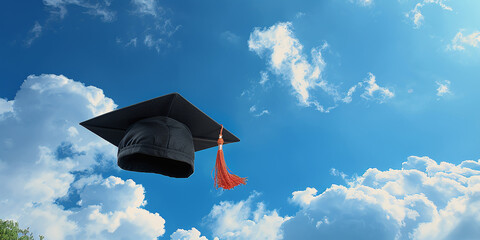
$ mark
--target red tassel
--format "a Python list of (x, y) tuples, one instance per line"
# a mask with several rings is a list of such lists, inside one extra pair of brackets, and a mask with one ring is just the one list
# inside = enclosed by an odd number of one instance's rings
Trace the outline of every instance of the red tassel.
[(223, 149), (223, 144), (224, 142), (222, 138), (223, 126), (222, 126), (218, 141), (217, 141), (219, 148), (217, 154), (216, 162), (215, 167), (215, 178), (214, 176), (215, 187), (218, 188), (231, 189), (241, 184), (246, 184), (246, 178), (242, 178), (234, 174), (230, 174), (227, 167), (224, 158)]

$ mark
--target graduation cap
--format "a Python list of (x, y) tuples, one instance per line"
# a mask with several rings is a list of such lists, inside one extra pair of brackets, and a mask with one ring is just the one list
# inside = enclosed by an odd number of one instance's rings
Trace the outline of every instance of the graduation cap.
[(238, 138), (177, 93), (172, 93), (110, 112), (85, 121), (79, 124), (118, 147), (118, 166), (123, 169), (133, 171), (155, 173), (178, 178), (188, 178), (194, 171), (194, 152), (219, 145), (215, 167), (215, 186), (230, 189), (240, 184), (245, 184), (246, 178), (241, 178), (228, 172), (224, 159), (222, 146), (226, 144), (240, 141)]

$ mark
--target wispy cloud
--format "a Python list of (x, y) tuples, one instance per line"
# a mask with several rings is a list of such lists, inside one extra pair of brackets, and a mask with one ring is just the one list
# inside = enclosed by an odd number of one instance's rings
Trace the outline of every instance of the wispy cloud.
[[(380, 99), (375, 96), (379, 95), (384, 98), (381, 102), (389, 98), (393, 97), (393, 93), (388, 89), (378, 86), (374, 75), (369, 73), (370, 79), (364, 83), (360, 82), (349, 88), (346, 93), (341, 93), (338, 86), (330, 83), (323, 78), (323, 73), (326, 63), (321, 52), (330, 46), (326, 43), (321, 46), (313, 48), (310, 52), (310, 61), (304, 53), (303, 46), (295, 36), (292, 30), (292, 24), (289, 22), (282, 22), (274, 25), (268, 28), (255, 28), (251, 34), (248, 42), (250, 50), (262, 57), (267, 57), (269, 71), (280, 76), (287, 81), (294, 91), (299, 103), (304, 106), (314, 106), (318, 111), (327, 113), (338, 106), (339, 103), (348, 103), (352, 101), (352, 96), (357, 88), (365, 85), (366, 91), (362, 96), (366, 99)], [(311, 92), (316, 89), (319, 89), (326, 93), (334, 103), (333, 106), (325, 107)], [(261, 86), (265, 78), (262, 71)]]
[(363, 94), (360, 96), (366, 99), (374, 99), (381, 103), (385, 102), (386, 100), (391, 98), (394, 97), (394, 93), (387, 88), (383, 87), (380, 87), (376, 82), (376, 78), (372, 73), (368, 73), (369, 77), (361, 84), (365, 84), (365, 90)]
[(311, 97), (309, 91), (318, 87), (327, 91), (327, 93), (334, 94), (329, 88), (329, 84), (320, 77), (326, 64), (322, 56), (322, 51), (329, 45), (325, 43), (322, 47), (312, 49), (311, 53), (312, 59), (311, 64), (303, 54), (303, 46), (295, 36), (292, 31), (292, 27), (290, 22), (285, 22), (274, 25), (267, 29), (255, 28), (251, 34), (248, 42), (250, 50), (256, 52), (259, 56), (269, 55), (269, 62), (271, 70), (276, 74), (280, 75), (284, 78), (289, 80), (291, 85), (295, 91), (298, 99), (301, 104), (307, 106), (316, 105), (317, 109), (324, 112), (327, 111), (324, 107)]
[[(156, 0), (130, 0), (135, 9), (136, 14), (143, 18), (148, 16), (152, 17), (147, 23), (145, 27), (139, 35), (141, 36), (143, 35), (144, 40), (143, 42), (145, 46), (149, 48), (154, 49), (160, 53), (162, 48), (167, 48), (171, 46), (170, 39), (182, 26), (173, 24), (171, 19), (168, 15), (169, 11), (165, 10), (158, 4)], [(139, 36), (134, 37), (138, 38)]]
[(133, 38), (124, 46), (131, 46), (136, 47), (137, 45), (137, 38), (135, 38), (137, 37)]
[(110, 9), (109, 10), (110, 2), (108, 1), (95, 1), (95, 3), (91, 3), (90, 1), (82, 0), (43, 0), (43, 4), (51, 9), (51, 13), (58, 16), (63, 19), (67, 13), (67, 9), (69, 5), (72, 5), (87, 9), (86, 13), (95, 16), (100, 16), (104, 22), (108, 22), (113, 21), (115, 17), (116, 13)]
[(422, 2), (418, 2), (415, 6), (414, 9), (410, 10), (405, 16), (413, 21), (414, 25), (415, 28), (419, 28), (423, 23), (424, 19), (424, 17), (421, 10), (425, 6), (431, 4), (440, 6), (443, 10), (453, 11), (451, 7), (446, 5), (444, 0), (423, 0)]
[(295, 14), (295, 18), (298, 19), (304, 17), (306, 14), (303, 12), (298, 12)]
[(265, 115), (270, 114), (269, 110), (266, 109), (259, 111), (258, 110), (256, 106), (257, 105), (252, 105), (249, 110), (255, 117), (259, 117)]
[(375, 2), (372, 0), (350, 0), (351, 2), (355, 2), (360, 5), (363, 6), (370, 6)]
[(154, 0), (132, 0), (132, 3), (136, 6), (136, 10), (139, 14), (146, 15), (151, 15), (155, 17), (157, 17), (158, 12), (159, 8), (157, 5), (157, 2)]
[(39, 37), (48, 23), (54, 20), (61, 20), (66, 17), (69, 9), (73, 7), (84, 9), (83, 13), (98, 17), (105, 22), (114, 22), (119, 14), (127, 14), (142, 18), (149, 18), (148, 21), (143, 21), (142, 26), (134, 28), (139, 31), (135, 33), (129, 33), (128, 37), (118, 37), (121, 33), (117, 33), (116, 42), (123, 47), (131, 46), (136, 47), (138, 41), (143, 42), (145, 47), (153, 49), (158, 52), (164, 48), (168, 48), (172, 46), (172, 36), (182, 27), (172, 23), (171, 16), (171, 11), (163, 9), (159, 4), (157, 0), (131, 0), (130, 5), (131, 9), (117, 13), (111, 6), (111, 0), (44, 0), (43, 3), (50, 12), (50, 16), (46, 21), (41, 24), (36, 22), (30, 33), (31, 37), (26, 40), (26, 44), (29, 46)]
[(95, 1), (79, 0), (43, 0), (43, 3), (49, 11), (50, 15), (48, 19), (41, 24), (37, 20), (34, 25), (34, 26), (30, 31), (30, 36), (25, 40), (27, 47), (31, 46), (36, 39), (40, 37), (45, 27), (49, 25), (50, 22), (56, 19), (64, 19), (68, 12), (68, 8), (71, 6), (79, 7), (85, 10), (84, 13), (94, 16), (97, 16), (105, 22), (110, 22), (114, 21), (116, 16), (116, 12), (110, 9), (110, 1)]
[(474, 32), (468, 35), (464, 36), (463, 33), (464, 30), (460, 30), (452, 40), (450, 44), (447, 47), (448, 50), (452, 50), (461, 51), (465, 50), (466, 45), (467, 46), (476, 47), (480, 44), (480, 31)]
[(116, 17), (116, 13), (112, 11), (105, 7), (98, 7), (101, 5), (96, 5), (89, 8), (87, 12), (87, 13), (94, 16), (98, 16), (105, 22), (110, 22), (114, 21), (115, 17)]
[(258, 117), (268, 114), (270, 114), (269, 110), (265, 110), (267, 109), (263, 110), (259, 113), (255, 114), (256, 117)]
[(41, 34), (43, 29), (41, 25), (37, 22), (36, 21), (33, 27), (30, 31), (31, 36), (26, 40), (26, 44), (27, 46), (31, 46), (31, 45)]
[(226, 32), (222, 32), (220, 36), (221, 36), (221, 38), (233, 44), (238, 44), (240, 41), (240, 37), (236, 34), (230, 31), (224, 31)]
[(260, 73), (261, 77), (259, 83), (260, 85), (264, 86), (265, 84), (269, 79), (269, 77), (268, 72), (264, 71), (261, 71)]
[(441, 97), (452, 94), (450, 88), (450, 86), (451, 82), (447, 80), (443, 80), (445, 81), (436, 81), (437, 86), (438, 86), (436, 90), (437, 93), (435, 94), (440, 97)]
[(146, 35), (144, 39), (144, 43), (147, 47), (156, 49), (157, 52), (160, 52), (160, 45), (165, 41), (161, 38), (154, 39), (152, 35)]

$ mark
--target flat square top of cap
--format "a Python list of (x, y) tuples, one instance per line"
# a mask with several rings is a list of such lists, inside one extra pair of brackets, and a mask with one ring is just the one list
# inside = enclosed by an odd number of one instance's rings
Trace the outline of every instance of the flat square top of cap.
[[(191, 131), (194, 142), (195, 151), (197, 151), (212, 147), (217, 146), (217, 141), (221, 125), (212, 119), (188, 101), (178, 93), (172, 93), (116, 110), (96, 117), (80, 123), (83, 126), (109, 142), (117, 146), (124, 136), (129, 126), (139, 120), (157, 116), (165, 116), (176, 120), (186, 125)], [(223, 133), (224, 144), (241, 141), (234, 135), (224, 128)]]

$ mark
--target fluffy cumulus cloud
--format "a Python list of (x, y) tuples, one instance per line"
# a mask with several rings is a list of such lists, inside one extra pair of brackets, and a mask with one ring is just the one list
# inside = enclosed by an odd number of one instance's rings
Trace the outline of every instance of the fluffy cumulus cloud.
[(422, 13), (421, 9), (427, 5), (435, 5), (440, 6), (443, 10), (452, 11), (451, 7), (445, 4), (446, 0), (424, 0), (422, 1), (417, 3), (414, 8), (407, 13), (406, 12), (406, 17), (411, 19), (415, 27), (415, 28), (419, 28), (423, 23), (424, 19), (424, 15)]
[[(112, 110), (116, 107), (112, 99), (106, 97), (101, 89), (74, 81), (61, 75), (29, 76), (23, 83), (13, 100), (0, 100), (1, 113), (0, 118), (0, 176), (0, 218), (18, 220), (22, 225), (30, 227), (33, 232), (44, 235), (49, 239), (117, 239), (121, 236), (129, 238), (151, 239), (164, 234), (164, 219), (156, 213), (149, 212), (142, 207), (146, 204), (143, 187), (129, 179), (125, 181), (113, 176), (105, 179), (94, 173), (94, 168), (115, 164), (115, 148), (79, 126), (79, 122)], [(65, 204), (73, 199), (77, 199), (70, 204)]]
[[(223, 202), (214, 206), (204, 222), (211, 227), (214, 239), (286, 239), (380, 239), (405, 240), (409, 239), (424, 240), (435, 239), (442, 240), (477, 239), (480, 234), (480, 178), (480, 161), (466, 160), (457, 165), (446, 162), (439, 163), (427, 157), (410, 156), (400, 169), (379, 170), (375, 168), (369, 169), (360, 176), (348, 177), (334, 168), (331, 173), (347, 181), (345, 185), (333, 185), (322, 192), (312, 187), (293, 192), (289, 202), (300, 208), (293, 216), (280, 216), (276, 210), (268, 211), (262, 202), (254, 204), (257, 193), (252, 194), (248, 199), (237, 202)], [(206, 240), (195, 227), (190, 230), (179, 229), (171, 235), (171, 239), (197, 239)]]
[(478, 47), (480, 43), (480, 31), (474, 32), (468, 35), (463, 34), (464, 30), (460, 30), (452, 40), (450, 44), (447, 47), (448, 50), (458, 51), (462, 51), (465, 50), (466, 46), (474, 47)]
[[(322, 76), (326, 63), (321, 52), (329, 46), (326, 42), (322, 46), (313, 48), (310, 52), (310, 59), (304, 52), (303, 46), (293, 33), (293, 28), (291, 22), (282, 22), (267, 28), (255, 28), (251, 34), (248, 43), (249, 49), (260, 56), (268, 58), (268, 67), (271, 72), (286, 80), (293, 89), (299, 103), (305, 106), (313, 106), (318, 110), (322, 112), (328, 112), (340, 103), (348, 103), (352, 101), (352, 96), (358, 86), (365, 85), (367, 90), (372, 93), (377, 92), (386, 96), (385, 98), (389, 98), (393, 97), (393, 93), (389, 90), (385, 88), (380, 88), (375, 82), (375, 77), (370, 73), (370, 79), (373, 83), (365, 82), (368, 84), (359, 83), (350, 88), (346, 93), (341, 93), (338, 86), (327, 81)], [(320, 89), (330, 97), (334, 104), (327, 107), (320, 103), (319, 101), (311, 92), (316, 89)], [(260, 84), (264, 85), (268, 76), (262, 70)], [(370, 99), (371, 96), (365, 99)]]
[(165, 221), (158, 213), (152, 213), (142, 208), (146, 204), (144, 188), (130, 179), (125, 181), (117, 177), (111, 176), (109, 178), (93, 181), (89, 183), (84, 187), (79, 189), (81, 199), (78, 203), (80, 209), (72, 212), (69, 217), (70, 220), (83, 224), (77, 227), (74, 238), (79, 239), (130, 239), (134, 238), (143, 239), (153, 239), (165, 233), (164, 227)]
[(200, 231), (199, 231), (195, 228), (193, 228), (190, 230), (179, 229), (173, 233), (170, 237), (171, 237), (171, 240), (208, 240), (206, 237), (202, 236), (201, 235)]
[[(283, 235), (281, 229), (282, 224), (291, 217), (280, 217), (276, 210), (271, 211), (267, 210), (263, 202), (256, 202), (255, 200), (260, 194), (255, 192), (245, 200), (234, 202), (225, 201), (221, 202), (217, 205), (214, 205), (209, 215), (204, 218), (204, 223), (208, 224), (212, 230), (213, 240), (243, 240), (247, 239), (264, 240), (273, 240), (282, 239)], [(208, 240), (206, 236), (201, 236), (201, 232), (194, 228), (190, 230), (178, 229), (170, 236), (172, 240)]]
[(474, 161), (468, 160), (456, 165), (444, 162), (438, 163), (427, 157), (412, 157), (402, 164), (402, 168), (398, 170), (391, 169), (386, 171), (381, 171), (377, 169), (369, 169), (362, 175), (348, 182), (348, 186), (333, 185), (319, 195), (315, 188), (308, 188), (303, 191), (294, 192), (291, 201), (301, 207), (300, 211), (282, 226), (284, 239), (462, 239), (476, 239), (479, 235), (480, 215), (480, 161)]
[(3, 98), (0, 98), (0, 117), (4, 114), (8, 113), (13, 111), (13, 101), (9, 101)]
[(261, 201), (254, 206), (254, 199), (258, 194), (254, 193), (246, 200), (240, 201), (236, 203), (226, 201), (214, 206), (208, 216), (206, 221), (209, 222), (212, 227), (213, 235), (216, 238), (224, 240), (241, 240), (245, 239), (268, 240), (282, 239), (281, 225), (290, 217), (280, 217), (276, 210), (270, 211), (266, 210), (265, 206)]

